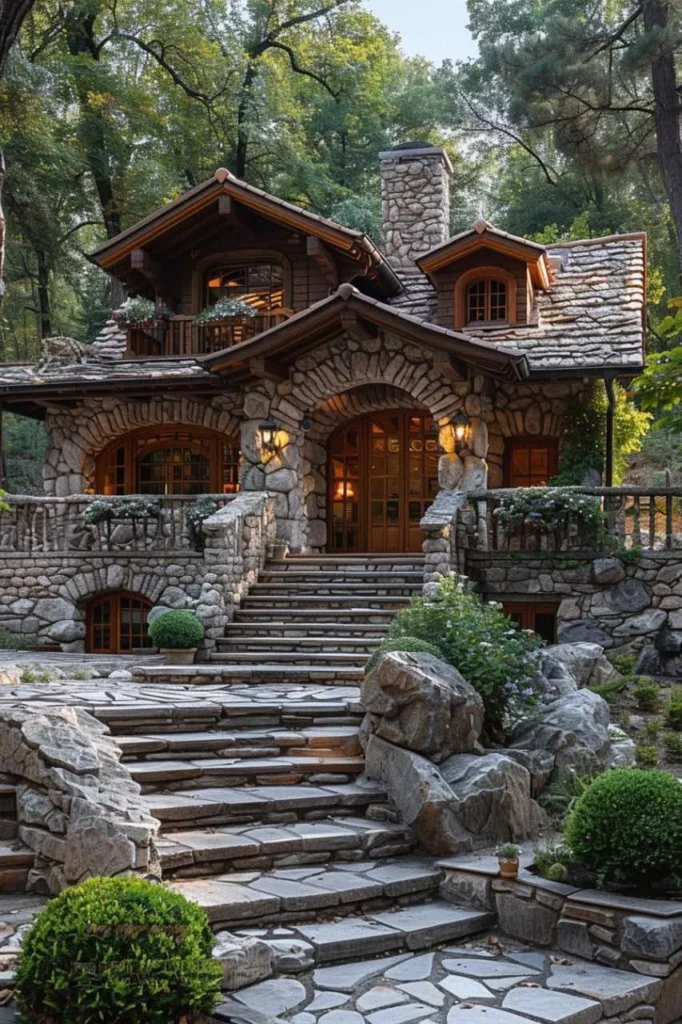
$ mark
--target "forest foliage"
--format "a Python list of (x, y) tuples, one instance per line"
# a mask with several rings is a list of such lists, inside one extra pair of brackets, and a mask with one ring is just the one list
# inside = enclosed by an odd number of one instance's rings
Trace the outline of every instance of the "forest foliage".
[[(480, 52), (461, 64), (405, 56), (398, 38), (357, 0), (85, 0), (21, 0), (26, 14), (0, 80), (0, 143), (6, 166), (2, 199), (7, 222), (6, 293), (0, 311), (0, 359), (34, 360), (42, 337), (59, 333), (90, 341), (122, 296), (85, 255), (97, 244), (224, 166), (248, 181), (321, 214), (367, 231), (381, 244), (377, 152), (399, 142), (418, 138), (445, 145), (453, 161), (452, 230), (468, 227), (479, 212), (501, 228), (542, 241), (644, 230), (649, 239), (649, 348), (662, 353), (676, 349), (682, 328), (679, 310), (682, 222), (682, 171), (678, 99), (671, 124), (665, 90), (677, 90), (682, 17), (679, 0), (468, 0), (470, 26)], [(657, 367), (643, 402), (656, 411)]]

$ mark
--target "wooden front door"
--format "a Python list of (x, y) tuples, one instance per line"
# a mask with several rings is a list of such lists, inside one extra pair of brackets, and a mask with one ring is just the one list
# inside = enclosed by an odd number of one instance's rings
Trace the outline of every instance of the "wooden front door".
[(395, 411), (368, 414), (340, 427), (330, 438), (328, 469), (329, 493), (329, 546), (331, 550), (385, 552), (421, 551), (420, 520), (438, 492), (438, 433), (431, 416), (423, 413)]
[(555, 438), (535, 437), (511, 439), (505, 443), (505, 487), (544, 487), (557, 473), (557, 442)]
[(137, 650), (153, 646), (147, 631), (147, 617), (153, 603), (137, 594), (125, 593), (113, 593), (103, 595), (93, 599), (88, 606), (87, 615), (87, 649), (89, 653), (110, 654), (131, 653)]

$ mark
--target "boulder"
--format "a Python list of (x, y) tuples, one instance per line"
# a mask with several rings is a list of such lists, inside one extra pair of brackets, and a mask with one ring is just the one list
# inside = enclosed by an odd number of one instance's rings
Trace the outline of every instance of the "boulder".
[(558, 628), (558, 639), (560, 644), (587, 643), (599, 645), (605, 648), (613, 646), (613, 638), (593, 619), (579, 619)]
[(364, 734), (371, 733), (396, 745), (426, 756), (437, 764), (456, 753), (468, 752), (473, 749), (481, 733), (484, 711), (481, 697), (456, 669), (430, 654), (399, 652), (385, 653), (374, 668), (366, 675), (362, 685), (362, 699), (367, 715), (364, 725)]
[(665, 625), (659, 632), (654, 642), (654, 646), (660, 654), (666, 657), (674, 657), (682, 654), (682, 631), (674, 630)]
[(640, 636), (659, 631), (665, 623), (667, 619), (666, 611), (660, 609), (648, 608), (639, 614), (628, 618), (614, 630), (614, 636)]
[(508, 757), (520, 764), (531, 774), (531, 795), (535, 800), (549, 783), (554, 766), (554, 755), (548, 752), (539, 750), (510, 749), (506, 747), (503, 752)]
[(654, 676), (663, 674), (663, 660), (661, 655), (654, 644), (647, 644), (640, 652), (635, 667), (635, 673), (639, 675), (649, 675)]
[(591, 607), (591, 615), (596, 616), (615, 616), (621, 614), (629, 614), (642, 611), (650, 606), (650, 597), (647, 588), (637, 580), (629, 578), (622, 580), (611, 588), (594, 595)]
[(366, 746), (366, 771), (369, 778), (385, 784), (403, 822), (411, 827), (420, 844), (432, 854), (437, 856), (469, 851), (473, 848), (473, 838), (459, 822), (451, 790), (435, 765), (422, 756), (389, 743), (371, 734)]
[(491, 752), (482, 756), (467, 754), (454, 755), (441, 765), (441, 773), (451, 789), (453, 800), (452, 806), (459, 822), (472, 835), (475, 844), (488, 844), (502, 841), (527, 839), (536, 834), (544, 819), (543, 813), (531, 797), (531, 776), (529, 771), (515, 760), (500, 752)]
[(71, 620), (62, 620), (52, 624), (46, 632), (50, 639), (56, 642), (60, 642), (68, 643), (84, 639), (86, 634), (86, 626), (84, 622)]
[(223, 973), (221, 988), (226, 991), (232, 991), (255, 984), (268, 978), (273, 974), (274, 952), (268, 943), (257, 938), (234, 935), (226, 931), (217, 933), (212, 957), (220, 963)]
[(562, 643), (543, 649), (538, 653), (539, 671), (534, 680), (535, 684), (543, 696), (543, 701), (547, 703), (573, 692), (593, 682), (601, 683), (617, 676), (617, 672), (604, 656), (603, 647), (599, 644), (584, 642), (580, 643)]
[(544, 706), (535, 714), (517, 725), (513, 730), (509, 746), (518, 749), (550, 751), (555, 757), (555, 766), (573, 768), (580, 772), (599, 771), (608, 765), (610, 754), (610, 741), (608, 729), (610, 715), (608, 705), (600, 696), (588, 689), (581, 689)]

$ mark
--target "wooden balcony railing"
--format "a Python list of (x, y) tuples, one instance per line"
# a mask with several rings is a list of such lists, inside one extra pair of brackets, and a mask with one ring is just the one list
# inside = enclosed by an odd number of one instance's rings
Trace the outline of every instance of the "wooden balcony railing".
[(284, 321), (292, 315), (292, 310), (279, 309), (249, 318), (231, 318), (204, 324), (196, 324), (192, 315), (178, 315), (129, 326), (127, 330), (128, 343), (127, 358), (146, 357), (188, 356), (207, 354), (227, 348), (254, 337)]
[[(77, 495), (65, 498), (21, 496), (3, 498), (9, 508), (0, 512), (0, 553), (7, 554), (39, 556), (55, 553), (102, 554), (128, 555), (139, 552), (195, 552), (198, 546), (187, 513), (196, 501), (196, 496), (161, 496), (156, 499), (160, 507), (160, 515), (133, 519), (125, 517), (92, 523), (87, 523), (82, 515), (96, 495)], [(222, 506), (235, 499), (237, 495), (206, 495)]]
[(587, 522), (579, 515), (569, 513), (561, 527), (553, 530), (539, 519), (528, 519), (509, 528), (503, 525), (499, 512), (504, 499), (514, 498), (514, 489), (493, 490), (469, 497), (468, 507), (475, 513), (471, 518), (471, 548), (493, 552), (547, 552), (640, 550), (646, 552), (682, 549), (682, 488), (666, 488), (652, 489), (636, 487), (590, 488), (563, 488), (593, 501), (596, 515)]

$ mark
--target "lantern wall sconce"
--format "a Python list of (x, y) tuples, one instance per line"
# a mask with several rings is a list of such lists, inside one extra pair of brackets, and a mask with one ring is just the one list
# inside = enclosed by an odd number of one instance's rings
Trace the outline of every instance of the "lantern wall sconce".
[(278, 428), (277, 423), (273, 420), (268, 420), (263, 422), (259, 425), (259, 429), (261, 440), (261, 446), (263, 455), (270, 459), (277, 453), (278, 443)]
[(312, 429), (313, 423), (312, 417), (306, 413), (300, 421), (299, 426), (302, 432), (308, 432)]
[(469, 447), (471, 435), (471, 422), (469, 417), (462, 410), (452, 417), (451, 424), (454, 433), (455, 447), (455, 452), (458, 456), (465, 451)]

